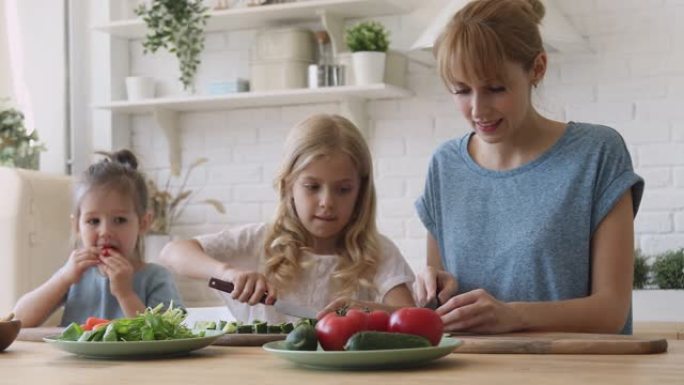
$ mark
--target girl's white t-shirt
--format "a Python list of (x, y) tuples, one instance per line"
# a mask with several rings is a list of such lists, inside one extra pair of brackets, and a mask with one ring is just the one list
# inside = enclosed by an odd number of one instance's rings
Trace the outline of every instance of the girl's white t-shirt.
[[(201, 245), (206, 254), (239, 269), (265, 272), (265, 259), (264, 241), (269, 225), (264, 223), (229, 228), (217, 233), (199, 236), (195, 238)], [(303, 253), (301, 260), (303, 268), (298, 277), (298, 282), (285, 293), (279, 293), (279, 297), (316, 310), (321, 310), (335, 298), (329, 284), (329, 279), (337, 264), (338, 255), (321, 255), (310, 253)], [(363, 288), (356, 294), (355, 299), (366, 301), (381, 302), (387, 292), (398, 285), (405, 284), (410, 288), (415, 277), (410, 267), (394, 243), (382, 234), (380, 238), (381, 257), (373, 283), (378, 291), (376, 292)], [(247, 322), (258, 320), (275, 323), (296, 321), (296, 318), (276, 312), (273, 306), (258, 304), (253, 306), (233, 300), (228, 293), (220, 293), (231, 313), (238, 321)]]

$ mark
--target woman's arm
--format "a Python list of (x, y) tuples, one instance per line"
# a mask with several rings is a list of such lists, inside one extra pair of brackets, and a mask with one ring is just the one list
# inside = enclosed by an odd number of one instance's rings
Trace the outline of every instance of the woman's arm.
[(624, 326), (630, 306), (633, 272), (633, 244), (634, 240), (632, 198), (628, 190), (599, 225), (592, 239), (591, 249), (592, 259), (592, 292), (588, 297), (552, 302), (518, 302), (502, 303), (480, 288), (454, 297), (437, 310), (441, 314), (447, 330), (492, 333), (497, 333), (522, 330), (606, 333), (619, 333)]
[(592, 239), (592, 289), (589, 297), (551, 303), (511, 303), (512, 307), (520, 314), (523, 321), (522, 328), (532, 330), (556, 330), (613, 333), (619, 333), (623, 328), (630, 308), (632, 288), (634, 259), (633, 249), (634, 245), (634, 217), (631, 193), (628, 190), (599, 225)]

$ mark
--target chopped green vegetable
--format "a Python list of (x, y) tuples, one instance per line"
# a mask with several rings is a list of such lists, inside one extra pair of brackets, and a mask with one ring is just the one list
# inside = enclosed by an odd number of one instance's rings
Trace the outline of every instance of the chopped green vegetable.
[(293, 324), (288, 322), (289, 323), (282, 323), (280, 324), (282, 333), (289, 333), (294, 329), (294, 325)]
[(72, 322), (63, 332), (58, 339), (68, 341), (78, 341), (81, 336), (84, 332), (80, 325), (78, 323)]
[(240, 334), (249, 334), (253, 333), (253, 326), (250, 324), (246, 324), (248, 325), (238, 325), (237, 328), (237, 333)]
[(104, 341), (108, 342), (113, 341), (117, 341), (118, 337), (116, 332), (116, 328), (113, 323), (109, 323), (111, 324), (108, 324), (104, 333), (103, 340)]
[(259, 334), (266, 334), (267, 332), (267, 325), (265, 322), (261, 322), (259, 323), (254, 323), (253, 326), (253, 332)]
[(186, 317), (186, 312), (180, 308), (174, 308), (172, 302), (167, 309), (163, 310), (164, 305), (160, 304), (154, 308), (147, 308), (144, 312), (133, 318), (122, 318), (113, 320), (105, 327), (101, 327), (94, 330), (85, 332), (76, 324), (69, 325), (59, 338), (63, 340), (80, 341), (136, 341), (163, 340), (200, 337), (204, 336), (204, 332), (195, 334), (182, 323)]

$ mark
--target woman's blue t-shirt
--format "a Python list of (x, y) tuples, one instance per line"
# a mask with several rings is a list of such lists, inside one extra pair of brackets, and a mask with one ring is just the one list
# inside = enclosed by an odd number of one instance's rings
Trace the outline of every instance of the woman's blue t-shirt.
[[(626, 191), (631, 190), (635, 216), (640, 203), (644, 187), (644, 180), (634, 173), (630, 156), (622, 138), (614, 129), (604, 126), (570, 122), (561, 138), (540, 157), (518, 168), (505, 171), (488, 170), (475, 163), (468, 152), (468, 143), (473, 133), (447, 142), (438, 148), (431, 160), (424, 193), (415, 203), (419, 217), (438, 243), (445, 269), (458, 279), (460, 293), (482, 288), (501, 301), (554, 301), (589, 296), (591, 289), (591, 239), (597, 227)], [(631, 311), (622, 332), (631, 334)]]

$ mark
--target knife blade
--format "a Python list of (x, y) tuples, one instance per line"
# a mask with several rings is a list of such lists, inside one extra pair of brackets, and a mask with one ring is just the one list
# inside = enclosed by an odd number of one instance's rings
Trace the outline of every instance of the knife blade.
[[(286, 299), (277, 299), (273, 305), (275, 310), (280, 313), (301, 318), (316, 318), (317, 311), (306, 307)], [(234, 285), (233, 283), (212, 277), (209, 281), (209, 287), (231, 294), (234, 289)], [(262, 297), (259, 302), (264, 304), (267, 297), (266, 292)]]

